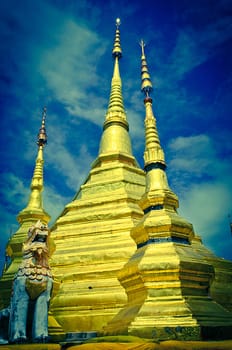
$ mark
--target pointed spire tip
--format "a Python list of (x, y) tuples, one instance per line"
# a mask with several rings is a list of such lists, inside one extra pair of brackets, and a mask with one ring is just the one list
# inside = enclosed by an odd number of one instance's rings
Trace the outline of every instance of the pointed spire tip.
[(47, 136), (46, 131), (45, 124), (47, 109), (45, 106), (43, 109), (42, 118), (41, 129), (40, 127), (39, 133), (37, 137), (37, 144), (40, 148), (42, 146), (43, 148), (47, 142)]
[(118, 29), (121, 23), (121, 22), (120, 18), (116, 18), (116, 25), (117, 29)]
[(139, 43), (141, 47), (142, 52), (142, 56), (145, 56), (144, 47), (145, 47), (145, 43), (143, 39), (141, 39), (140, 43)]
[(141, 91), (143, 91), (146, 97), (145, 101), (148, 102), (148, 101), (152, 101), (149, 95), (152, 90), (153, 90), (152, 83), (150, 77), (146, 60), (145, 51), (144, 49), (145, 45), (143, 38), (140, 42), (140, 44), (142, 52), (141, 61), (142, 61), (141, 74), (142, 83), (141, 86)]
[(113, 57), (116, 58), (116, 56), (119, 60), (122, 56), (122, 51), (120, 43), (120, 34), (119, 27), (121, 23), (121, 22), (120, 18), (117, 18), (116, 21), (116, 29), (114, 45), (112, 52)]

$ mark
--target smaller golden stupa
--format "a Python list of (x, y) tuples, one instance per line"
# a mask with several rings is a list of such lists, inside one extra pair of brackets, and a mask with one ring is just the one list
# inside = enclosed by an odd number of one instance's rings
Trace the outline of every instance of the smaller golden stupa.
[(46, 115), (46, 108), (43, 108), (42, 122), (37, 139), (38, 151), (33, 175), (30, 188), (31, 190), (27, 206), (18, 214), (17, 219), (20, 225), (19, 229), (14, 234), (10, 239), (7, 245), (6, 254), (10, 257), (11, 261), (10, 265), (4, 269), (3, 274), (0, 280), (0, 309), (8, 306), (10, 301), (13, 278), (17, 272), (22, 260), (22, 250), (23, 242), (26, 240), (28, 231), (31, 226), (35, 225), (39, 219), (43, 224), (47, 225), (50, 219), (49, 214), (44, 210), (42, 197), (43, 187), (43, 166), (44, 162), (43, 157), (43, 151), (47, 141), (47, 137), (45, 125)]
[(156, 119), (153, 113), (151, 93), (152, 87), (144, 50), (145, 42), (141, 41), (142, 54), (141, 58), (142, 66), (142, 84), (141, 89), (145, 96), (144, 102), (145, 108), (145, 140), (144, 167), (146, 174), (146, 189), (139, 203), (144, 215), (131, 231), (131, 235), (138, 248), (118, 274), (119, 280), (127, 293), (128, 299), (127, 303), (105, 328), (105, 334), (125, 334), (162, 340), (171, 339), (193, 340), (206, 339), (218, 339), (229, 338), (232, 327), (231, 298), (231, 292), (232, 262), (216, 257), (204, 247), (199, 237), (195, 235), (192, 225), (177, 213), (178, 199), (174, 192), (169, 187), (165, 170), (166, 165), (156, 126)]

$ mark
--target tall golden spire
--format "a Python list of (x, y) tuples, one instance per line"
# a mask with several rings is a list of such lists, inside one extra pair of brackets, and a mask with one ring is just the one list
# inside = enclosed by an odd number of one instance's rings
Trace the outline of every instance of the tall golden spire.
[(156, 120), (153, 113), (152, 106), (152, 98), (150, 97), (150, 93), (153, 89), (149, 73), (144, 50), (145, 45), (142, 39), (140, 43), (142, 49), (141, 64), (141, 78), (142, 82), (141, 85), (141, 89), (144, 93), (145, 97), (144, 101), (146, 113), (145, 122), (145, 137), (146, 145), (144, 154), (145, 170), (151, 169), (152, 165), (165, 170), (166, 166), (164, 157), (164, 153), (161, 147), (157, 129), (156, 124)]
[(115, 39), (113, 48), (112, 53), (114, 60), (114, 68), (112, 80), (111, 85), (111, 90), (109, 103), (108, 108), (106, 115), (106, 119), (104, 125), (104, 129), (108, 127), (112, 122), (121, 124), (124, 128), (128, 130), (128, 123), (126, 119), (126, 115), (123, 102), (122, 91), (122, 84), (119, 69), (119, 60), (122, 56), (122, 50), (120, 44), (120, 33), (119, 28), (120, 24), (120, 20), (118, 17), (116, 20), (116, 28)]
[(30, 188), (31, 190), (27, 207), (19, 213), (18, 218), (20, 224), (26, 218), (31, 218), (32, 216), (43, 221), (47, 223), (50, 218), (48, 214), (43, 210), (42, 194), (43, 188), (43, 166), (44, 162), (43, 157), (43, 149), (47, 142), (47, 137), (45, 125), (46, 113), (46, 109), (44, 106), (42, 117), (42, 121), (40, 129), (37, 138), (38, 152), (35, 166)]
[[(113, 75), (111, 85), (111, 89), (108, 107), (105, 118), (105, 121), (103, 127), (103, 133), (100, 145), (99, 152), (99, 157), (107, 154), (125, 154), (132, 158), (131, 144), (128, 132), (129, 131), (129, 127), (124, 106), (122, 92), (122, 85), (119, 68), (119, 61), (122, 56), (122, 51), (120, 43), (120, 32), (119, 28), (120, 24), (120, 20), (118, 17), (116, 20), (116, 30), (114, 44), (112, 52), (112, 55), (114, 59), (114, 64)], [(135, 163), (134, 159), (132, 162)], [(98, 157), (97, 163), (99, 161)]]
[[(159, 137), (156, 125), (156, 119), (153, 113), (152, 104), (152, 99), (149, 95), (153, 89), (149, 73), (144, 49), (145, 45), (142, 39), (140, 43), (142, 49), (141, 62), (141, 89), (145, 96), (144, 102), (146, 115), (145, 116), (145, 140), (144, 163), (144, 168), (146, 172), (146, 190), (145, 197), (150, 198), (149, 201), (146, 200), (146, 208), (142, 208), (147, 211), (151, 208), (155, 207), (160, 208), (164, 207), (166, 204), (171, 205), (175, 210), (178, 206), (178, 200), (176, 195), (171, 191), (169, 187), (165, 170), (166, 168), (164, 153), (160, 143)], [(148, 202), (150, 203), (148, 207), (147, 209)]]
[(149, 96), (149, 94), (153, 89), (149, 73), (144, 50), (145, 44), (143, 40), (141, 40), (140, 44), (142, 52), (141, 61), (141, 81), (142, 79), (141, 90), (146, 94), (144, 95)]
[(64, 328), (64, 332), (89, 331), (100, 331), (109, 319), (125, 304), (126, 296), (124, 289), (120, 286), (117, 276), (118, 270), (124, 265), (135, 249), (135, 244), (130, 235), (130, 230), (143, 214), (138, 202), (144, 192), (145, 182), (145, 173), (138, 165), (132, 154), (130, 140), (121, 89), (121, 80), (119, 72), (119, 60), (122, 54), (119, 29), (120, 19), (116, 20), (116, 33), (113, 48), (114, 67), (109, 104), (102, 133), (98, 156), (93, 164), (85, 182), (81, 186), (75, 197), (65, 208), (62, 214), (56, 221), (52, 229), (52, 233), (56, 246), (56, 250), (52, 258), (51, 265), (55, 276), (62, 281), (60, 290), (51, 303), (51, 311)]

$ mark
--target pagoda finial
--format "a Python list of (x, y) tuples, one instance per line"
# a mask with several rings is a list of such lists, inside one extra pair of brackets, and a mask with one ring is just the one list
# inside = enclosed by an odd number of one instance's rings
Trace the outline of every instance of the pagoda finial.
[(45, 126), (46, 115), (47, 111), (46, 107), (43, 108), (42, 120), (41, 129), (40, 127), (39, 133), (37, 137), (37, 143), (39, 147), (42, 146), (43, 148), (47, 142), (47, 136)]
[(113, 47), (112, 54), (114, 58), (117, 57), (120, 59), (122, 56), (122, 50), (120, 44), (120, 34), (119, 27), (121, 23), (121, 22), (120, 18), (117, 18), (116, 21), (116, 29), (114, 45)]
[(161, 147), (158, 133), (156, 125), (156, 121), (155, 117), (153, 113), (152, 104), (152, 100), (149, 95), (152, 90), (152, 85), (149, 73), (144, 50), (145, 44), (143, 40), (141, 40), (140, 45), (142, 50), (141, 63), (141, 78), (142, 82), (141, 86), (141, 90), (146, 96), (144, 100), (145, 107), (146, 111), (145, 123), (146, 145), (144, 155), (145, 169), (151, 164), (155, 163), (165, 170), (165, 166), (166, 168), (164, 157), (164, 153)]
[(119, 26), (121, 22), (118, 17), (116, 20), (116, 31), (114, 44), (113, 48), (112, 53), (114, 60), (114, 68), (112, 80), (111, 85), (111, 90), (108, 108), (106, 115), (106, 119), (104, 125), (104, 129), (113, 123), (120, 123), (124, 128), (128, 130), (128, 124), (124, 107), (123, 99), (122, 94), (122, 84), (119, 69), (119, 60), (122, 56), (122, 50), (120, 44), (120, 35)]
[(118, 29), (121, 23), (121, 22), (120, 18), (117, 18), (116, 21), (116, 25), (117, 29)]
[(143, 39), (141, 39), (140, 44), (142, 52), (142, 58), (145, 58), (144, 48), (145, 46), (145, 41), (144, 43)]
[(149, 97), (150, 92), (153, 90), (151, 81), (150, 76), (148, 70), (147, 62), (146, 61), (145, 52), (144, 47), (145, 49), (145, 44), (143, 40), (141, 40), (140, 43), (141, 48), (142, 52), (141, 61), (142, 65), (141, 66), (141, 77), (142, 81), (141, 85), (141, 89), (144, 93), (146, 97)]

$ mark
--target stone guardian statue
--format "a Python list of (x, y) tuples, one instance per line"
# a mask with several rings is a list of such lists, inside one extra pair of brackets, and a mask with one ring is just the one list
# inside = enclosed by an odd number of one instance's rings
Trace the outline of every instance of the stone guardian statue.
[(49, 239), (50, 233), (48, 227), (39, 221), (29, 229), (27, 239), (23, 245), (23, 259), (14, 280), (10, 309), (9, 328), (9, 339), (10, 343), (24, 343), (30, 341), (38, 343), (46, 343), (48, 340), (48, 307), (53, 284), (53, 280), (48, 261), (49, 255)]

